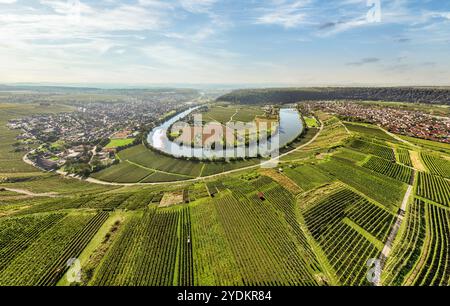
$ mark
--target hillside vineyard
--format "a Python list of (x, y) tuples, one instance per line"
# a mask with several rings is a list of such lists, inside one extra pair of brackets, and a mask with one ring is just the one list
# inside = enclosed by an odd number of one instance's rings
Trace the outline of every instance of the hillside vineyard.
[[(1, 156), (0, 161), (0, 286), (273, 286), (448, 286), (450, 282), (450, 132), (440, 125), (449, 121), (445, 114), (438, 114), (444, 121), (434, 124), (433, 105), (419, 104), (428, 121), (407, 121), (415, 127), (391, 132), (391, 128), (360, 113), (357, 117), (349, 115), (356, 107), (368, 111), (384, 109), (386, 116), (409, 116), (419, 108), (416, 104), (392, 102), (390, 107), (379, 108), (389, 102), (349, 100), (356, 95), (375, 95), (374, 99), (404, 97), (406, 89), (352, 89), (320, 90), (312, 100), (321, 99), (322, 95), (345, 95), (347, 103), (302, 101), (308, 90), (242, 90), (206, 100), (195, 98), (195, 91), (108, 92), (120, 99), (121, 95), (137, 94), (175, 103), (135, 104), (128, 109), (119, 103), (104, 102), (104, 93), (93, 96), (98, 102), (82, 102), (55, 102), (50, 94), (47, 104), (23, 103), (0, 103)], [(146, 139), (153, 129), (193, 106), (197, 105), (192, 114), (179, 119), (193, 125), (192, 116), (199, 115), (221, 127), (232, 121), (253, 122), (272, 122), (272, 130), (263, 135), (273, 135), (281, 108), (295, 109), (303, 129), (281, 148), (274, 167), (261, 166), (274, 161), (269, 157), (212, 158), (177, 157), (154, 148)], [(431, 98), (428, 102), (446, 104), (444, 90), (411, 89), (413, 101)], [(60, 127), (69, 122), (81, 122), (97, 113), (106, 124), (72, 126), (73, 132), (63, 131)], [(135, 114), (129, 121), (114, 121), (118, 114), (129, 111)], [(234, 142), (244, 146), (252, 135), (244, 134)], [(93, 138), (83, 138), (81, 129), (96, 131)], [(269, 103), (275, 95), (290, 105)], [(423, 128), (434, 126), (433, 136), (424, 136)], [(167, 138), (181, 137), (180, 131), (167, 131)], [(151, 115), (139, 116), (134, 112), (152, 108)], [(192, 138), (192, 146), (200, 150), (204, 144)], [(98, 112), (100, 103), (109, 111)]]

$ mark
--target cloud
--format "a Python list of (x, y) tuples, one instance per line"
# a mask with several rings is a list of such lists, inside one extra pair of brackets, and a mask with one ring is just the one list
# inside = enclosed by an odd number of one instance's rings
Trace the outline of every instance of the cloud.
[(275, 1), (276, 5), (272, 9), (267, 9), (265, 13), (257, 18), (256, 24), (277, 25), (283, 26), (285, 28), (293, 28), (301, 24), (305, 24), (308, 19), (308, 6), (313, 1), (305, 0), (299, 1)]
[(323, 30), (331, 28), (333, 28), (338, 24), (335, 22), (327, 22), (323, 24), (322, 23), (319, 27), (319, 30)]
[(433, 18), (441, 18), (445, 19), (450, 20), (450, 12), (430, 12), (425, 15), (432, 17)]
[(398, 38), (394, 40), (395, 42), (402, 43), (406, 43), (411, 42), (412, 39), (408, 38)]
[(347, 66), (362, 66), (367, 64), (371, 64), (375, 63), (380, 62), (380, 59), (375, 57), (367, 57), (369, 58), (364, 58), (356, 62), (353, 62), (347, 63)]
[(218, 0), (180, 0), (180, 5), (181, 5), (183, 9), (192, 13), (208, 13), (211, 8), (217, 1)]
[(17, 0), (0, 0), (0, 4), (12, 4), (17, 2)]

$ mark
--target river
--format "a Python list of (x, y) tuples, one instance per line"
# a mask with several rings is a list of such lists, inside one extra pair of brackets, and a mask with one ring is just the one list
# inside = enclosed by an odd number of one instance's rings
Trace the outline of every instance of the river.
[(215, 149), (198, 147), (194, 148), (176, 143), (168, 139), (166, 131), (174, 124), (187, 116), (200, 107), (193, 107), (169, 119), (159, 126), (155, 128), (148, 134), (147, 139), (149, 145), (160, 151), (175, 157), (181, 157), (190, 158), (195, 157), (199, 159), (209, 159), (225, 157), (230, 158), (242, 157), (245, 150), (245, 157), (255, 157), (257, 151), (260, 155), (267, 156), (272, 155), (275, 151), (289, 143), (298, 137), (302, 132), (304, 127), (298, 111), (292, 108), (284, 108), (280, 109), (279, 133), (275, 133), (269, 140), (258, 143), (252, 143), (247, 147), (241, 146), (226, 148), (217, 148)]

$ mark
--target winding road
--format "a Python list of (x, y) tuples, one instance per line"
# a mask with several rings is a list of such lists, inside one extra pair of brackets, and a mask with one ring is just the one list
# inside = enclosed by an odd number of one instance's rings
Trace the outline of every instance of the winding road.
[[(269, 160), (260, 163), (256, 165), (249, 166), (207, 176), (194, 178), (186, 180), (180, 181), (154, 182), (156, 183), (118, 183), (108, 182), (89, 177), (85, 179), (77, 176), (69, 175), (61, 171), (55, 171), (62, 176), (69, 177), (88, 182), (101, 185), (118, 186), (143, 186), (162, 185), (170, 183), (175, 183), (180, 184), (188, 182), (195, 182), (218, 177), (225, 175), (242, 171), (249, 170), (260, 167), (264, 167), (274, 163), (278, 163), (280, 158), (284, 157), (297, 151), (305, 147), (314, 142), (323, 130), (324, 124), (320, 119), (320, 128), (314, 137), (305, 144), (301, 145), (294, 149)], [(28, 159), (27, 155), (33, 151), (23, 156), (23, 161), (28, 164), (40, 169), (37, 165), (35, 165), (32, 161)]]
[(245, 170), (250, 170), (255, 168), (267, 166), (273, 163), (278, 163), (280, 158), (284, 157), (305, 147), (314, 142), (321, 133), (323, 129), (324, 125), (322, 121), (320, 121), (321, 125), (319, 130), (316, 134), (311, 140), (304, 144), (292, 150), (269, 160), (259, 163), (260, 164), (245, 167), (231, 170), (224, 172), (211, 175), (203, 177), (199, 177), (187, 180), (179, 181), (160, 182), (154, 183), (115, 183), (102, 181), (97, 179), (91, 178), (84, 179), (85, 181), (97, 184), (105, 185), (118, 186), (140, 186), (163, 185), (169, 183), (176, 183), (180, 184), (188, 182), (195, 182), (204, 180), (214, 178), (233, 173), (239, 172)]

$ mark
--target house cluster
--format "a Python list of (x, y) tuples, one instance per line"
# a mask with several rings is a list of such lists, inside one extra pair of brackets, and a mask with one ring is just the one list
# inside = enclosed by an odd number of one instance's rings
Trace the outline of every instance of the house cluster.
[(154, 126), (162, 115), (172, 110), (184, 106), (176, 101), (163, 100), (165, 102), (148, 102), (136, 101), (132, 103), (86, 103), (75, 105), (76, 111), (53, 114), (41, 114), (8, 121), (8, 128), (21, 130), (21, 134), (17, 136), (17, 142), (23, 146), (33, 142), (35, 150), (28, 156), (30, 160), (40, 167), (46, 170), (54, 170), (68, 164), (85, 163), (92, 167), (92, 163), (101, 164), (108, 164), (114, 161), (114, 150), (103, 149), (110, 139), (122, 139), (135, 137), (142, 131), (150, 129)]
[(316, 109), (320, 109), (340, 116), (356, 118), (362, 121), (372, 123), (379, 125), (393, 133), (435, 141), (450, 143), (450, 118), (446, 117), (439, 117), (417, 111), (407, 110), (395, 108), (348, 102), (323, 101), (310, 104)]

